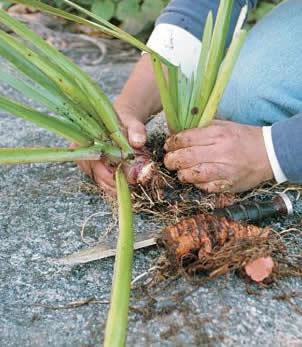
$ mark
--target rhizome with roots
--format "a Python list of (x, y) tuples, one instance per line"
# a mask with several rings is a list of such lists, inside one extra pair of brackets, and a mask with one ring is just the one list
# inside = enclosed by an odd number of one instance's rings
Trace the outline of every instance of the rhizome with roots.
[[(190, 280), (203, 278), (208, 280), (218, 276), (232, 272), (236, 272), (242, 276), (266, 284), (272, 283), (281, 277), (302, 275), (302, 265), (301, 258), (302, 240), (301, 236), (302, 224), (302, 210), (295, 213), (293, 217), (285, 219), (281, 217), (262, 221), (257, 225), (252, 225), (245, 222), (236, 222), (212, 215), (214, 208), (221, 208), (250, 199), (269, 199), (278, 192), (291, 191), (299, 199), (302, 191), (302, 187), (286, 185), (277, 186), (269, 182), (251, 191), (241, 194), (222, 193), (216, 194), (208, 194), (196, 189), (193, 185), (180, 183), (176, 174), (167, 170), (163, 164), (164, 152), (163, 147), (166, 137), (165, 133), (154, 129), (149, 135), (146, 147), (151, 152), (156, 168), (147, 185), (139, 185), (133, 186), (132, 193), (133, 206), (136, 213), (142, 213), (150, 220), (161, 224), (163, 228), (154, 232), (161, 253), (156, 263), (152, 265), (146, 283), (152, 286), (162, 280), (182, 276)], [(111, 203), (114, 207), (113, 199), (108, 199)], [(145, 281), (147, 276), (142, 276)]]

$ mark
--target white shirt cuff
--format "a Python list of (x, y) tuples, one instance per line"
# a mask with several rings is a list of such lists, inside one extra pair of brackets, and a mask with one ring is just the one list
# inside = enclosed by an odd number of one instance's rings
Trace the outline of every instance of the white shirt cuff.
[(189, 32), (178, 26), (170, 24), (161, 23), (155, 27), (146, 45), (175, 65), (180, 67), (183, 73), (189, 78), (191, 77), (197, 66), (201, 48), (201, 41)]
[(262, 128), (265, 145), (268, 156), (270, 163), (275, 179), (279, 184), (287, 181), (287, 178), (284, 173), (280, 165), (277, 157), (275, 151), (272, 139), (272, 131), (270, 126), (266, 126)]

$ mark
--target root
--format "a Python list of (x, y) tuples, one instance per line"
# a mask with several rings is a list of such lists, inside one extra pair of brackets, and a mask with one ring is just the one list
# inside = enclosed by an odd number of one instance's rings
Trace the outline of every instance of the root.
[[(265, 232), (255, 233), (252, 236), (250, 232), (244, 237), (240, 238), (231, 238), (222, 245), (218, 245), (209, 252), (199, 252), (195, 249), (185, 255), (187, 256), (178, 257), (176, 252), (180, 248), (175, 249), (175, 243), (171, 248), (171, 240), (168, 244), (166, 240), (160, 239), (159, 243), (165, 246), (165, 256), (168, 262), (162, 271), (170, 276), (177, 274), (184, 276), (190, 281), (196, 278), (196, 274), (202, 274), (208, 280), (229, 273), (238, 272), (242, 277), (247, 277), (245, 270), (246, 266), (257, 259), (266, 258), (272, 258), (274, 265), (271, 275), (262, 282), (268, 284), (285, 277), (302, 277), (302, 260), (300, 248), (296, 243), (296, 239), (291, 240), (287, 240), (277, 233), (271, 232), (267, 235)], [(256, 228), (260, 231), (262, 228)]]
[[(299, 250), (301, 245), (294, 244), (297, 240), (292, 233), (290, 240), (286, 239), (289, 233), (278, 233), (269, 228), (263, 228), (233, 221), (207, 214), (200, 214), (182, 220), (178, 223), (167, 227), (163, 231), (158, 241), (165, 249), (165, 254), (169, 263), (164, 271), (172, 273), (181, 273), (182, 275), (195, 277), (195, 273), (202, 273), (209, 279), (231, 272), (238, 271), (244, 276), (248, 273), (249, 277), (258, 282), (268, 283), (278, 278), (290, 276), (302, 276), (302, 259), (300, 250), (295, 254), (294, 250)], [(299, 226), (295, 226), (294, 231), (299, 232)], [(266, 270), (263, 266), (269, 266)]]
[(280, 239), (273, 237), (264, 238), (260, 236), (256, 236), (254, 237), (250, 237), (238, 240), (233, 240), (228, 242), (214, 252), (200, 257), (199, 259), (187, 266), (186, 271), (190, 274), (198, 272), (203, 272), (207, 274), (209, 278), (214, 278), (227, 273), (237, 271), (242, 271), (245, 266), (252, 261), (259, 258), (273, 256), (278, 253), (285, 253), (285, 248)]
[(221, 248), (226, 242), (234, 240), (239, 240), (254, 237), (267, 238), (270, 232), (270, 228), (260, 228), (253, 225), (249, 225), (229, 220), (224, 217), (218, 217), (208, 214), (199, 214), (192, 217), (184, 219), (180, 222), (174, 225), (166, 227), (162, 233), (161, 240), (166, 249), (171, 253), (171, 257), (183, 263), (187, 258), (191, 260), (195, 258), (200, 259), (215, 252), (216, 250)]

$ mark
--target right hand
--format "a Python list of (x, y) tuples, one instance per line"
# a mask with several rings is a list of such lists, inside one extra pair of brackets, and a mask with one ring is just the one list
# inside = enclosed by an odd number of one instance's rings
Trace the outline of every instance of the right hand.
[[(114, 196), (116, 195), (116, 191), (114, 179), (115, 168), (109, 164), (108, 159), (104, 158), (98, 161), (76, 161), (82, 171), (92, 178), (96, 183), (110, 195)], [(141, 149), (145, 144), (147, 139), (145, 127), (143, 123), (135, 117), (133, 112), (127, 107), (115, 105), (115, 108), (118, 115), (124, 128), (125, 134), (127, 135), (130, 145), (135, 149)]]

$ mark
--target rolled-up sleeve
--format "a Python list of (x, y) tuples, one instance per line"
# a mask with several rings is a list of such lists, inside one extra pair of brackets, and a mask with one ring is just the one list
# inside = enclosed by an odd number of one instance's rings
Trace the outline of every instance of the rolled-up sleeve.
[[(156, 25), (163, 24), (170, 24), (175, 25), (187, 31), (199, 39), (201, 39), (206, 19), (209, 12), (211, 10), (216, 18), (216, 16), (220, 1), (218, 0), (172, 0), (163, 11), (156, 22)], [(234, 5), (229, 36), (230, 39), (242, 7), (246, 4), (248, 4), (250, 10), (257, 5), (257, 0), (251, 0), (247, 1), (243, 0), (235, 0)]]
[[(148, 46), (171, 62), (176, 65), (181, 65), (182, 71), (189, 77), (195, 69), (198, 61), (199, 54), (201, 47), (201, 40), (207, 16), (210, 11), (216, 16), (220, 1), (218, 0), (172, 0), (162, 12), (156, 22), (155, 28), (148, 41)], [(258, 0), (235, 0), (231, 19), (231, 23), (228, 38), (229, 43), (242, 7), (247, 4), (251, 10), (256, 4)]]

